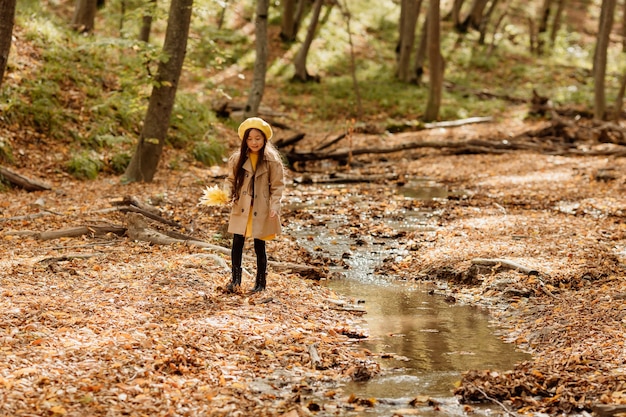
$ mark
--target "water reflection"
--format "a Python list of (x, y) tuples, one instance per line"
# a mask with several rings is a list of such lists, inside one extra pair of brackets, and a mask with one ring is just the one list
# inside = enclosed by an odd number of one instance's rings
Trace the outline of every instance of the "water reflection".
[[(349, 383), (344, 390), (364, 398), (394, 399), (393, 403), (406, 403), (417, 396), (427, 396), (454, 403), (451, 394), (463, 371), (473, 369), (510, 370), (515, 363), (528, 359), (528, 355), (515, 350), (513, 346), (502, 341), (495, 335), (486, 312), (473, 307), (450, 304), (441, 297), (429, 295), (424, 288), (397, 283), (377, 284), (365, 283), (349, 278), (328, 281), (328, 286), (342, 294), (364, 300), (367, 313), (360, 324), (370, 336), (362, 342), (362, 346), (377, 354), (388, 353), (379, 359), (383, 371), (381, 375), (365, 383)], [(371, 413), (381, 413), (372, 409)]]

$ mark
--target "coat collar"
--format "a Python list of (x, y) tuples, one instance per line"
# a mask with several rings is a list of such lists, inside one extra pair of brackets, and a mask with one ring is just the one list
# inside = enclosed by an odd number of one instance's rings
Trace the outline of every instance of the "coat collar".
[[(264, 173), (268, 171), (267, 164), (263, 163), (259, 163), (260, 159), (257, 163), (257, 167), (256, 171), (255, 175), (258, 174)], [(242, 168), (247, 171), (253, 173), (255, 172), (253, 169), (251, 161), (249, 157), (248, 157), (244, 163), (243, 167)]]

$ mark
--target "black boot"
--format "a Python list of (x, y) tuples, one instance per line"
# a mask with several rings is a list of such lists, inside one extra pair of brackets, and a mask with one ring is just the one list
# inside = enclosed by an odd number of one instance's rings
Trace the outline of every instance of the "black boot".
[(232, 267), (232, 278), (230, 283), (229, 283), (227, 288), (227, 292), (231, 293), (235, 292), (236, 288), (240, 286), (241, 285), (242, 273), (242, 268), (240, 267)]
[(264, 273), (257, 273), (255, 284), (254, 288), (252, 289), (252, 293), (255, 293), (260, 292), (265, 290), (266, 286), (266, 274)]
[(257, 293), (265, 290), (266, 286), (266, 279), (267, 263), (266, 248), (265, 241), (258, 239), (254, 239), (254, 246), (256, 255), (257, 265), (257, 271), (255, 283), (252, 293)]

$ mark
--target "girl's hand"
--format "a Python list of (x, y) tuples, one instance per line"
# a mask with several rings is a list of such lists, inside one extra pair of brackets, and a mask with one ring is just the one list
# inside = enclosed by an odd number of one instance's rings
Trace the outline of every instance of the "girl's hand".
[(276, 217), (277, 216), (277, 212), (274, 210), (270, 210), (269, 217), (272, 218)]

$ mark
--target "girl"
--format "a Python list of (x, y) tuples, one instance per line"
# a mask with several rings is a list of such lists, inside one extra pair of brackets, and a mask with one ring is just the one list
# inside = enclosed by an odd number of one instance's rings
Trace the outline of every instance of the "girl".
[(238, 128), (238, 135), (242, 141), (240, 149), (231, 156), (228, 163), (228, 176), (226, 181), (233, 201), (230, 215), (228, 231), (234, 235), (231, 252), (232, 272), (232, 279), (227, 288), (228, 292), (233, 292), (241, 285), (242, 271), (242, 258), (245, 237), (253, 237), (257, 264), (257, 271), (255, 285), (252, 292), (264, 291), (266, 284), (267, 259), (266, 252), (266, 241), (273, 238), (281, 232), (280, 215), (281, 200), (284, 188), (284, 168), (279, 153), (270, 141), (273, 135), (271, 126), (261, 118), (253, 117), (245, 120)]

